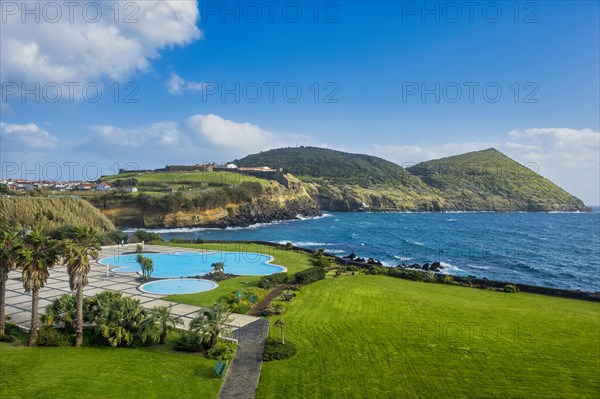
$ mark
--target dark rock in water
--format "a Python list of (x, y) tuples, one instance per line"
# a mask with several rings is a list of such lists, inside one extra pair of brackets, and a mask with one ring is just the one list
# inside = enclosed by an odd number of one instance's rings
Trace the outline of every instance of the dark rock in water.
[(401, 267), (405, 268), (409, 266), (407, 264), (403, 262), (401, 265)]
[(417, 264), (419, 263), (415, 263), (411, 265), (410, 264), (409, 268), (416, 269), (421, 269), (421, 265)]
[(434, 271), (438, 271), (442, 269), (443, 269), (443, 267), (440, 263), (440, 262), (435, 261), (437, 262), (433, 262), (430, 267), (430, 270)]
[(367, 264), (371, 265), (375, 265), (382, 266), (382, 263), (380, 261), (373, 258), (369, 258), (367, 261)]
[(353, 251), (352, 253), (348, 255), (343, 257), (343, 258), (351, 260), (355, 260), (357, 257), (357, 256)]
[(360, 263), (364, 263), (367, 261), (364, 258), (358, 257), (353, 260), (356, 262)]
[(422, 267), (422, 271), (423, 270), (427, 271), (430, 270), (430, 265), (429, 263), (425, 263)]

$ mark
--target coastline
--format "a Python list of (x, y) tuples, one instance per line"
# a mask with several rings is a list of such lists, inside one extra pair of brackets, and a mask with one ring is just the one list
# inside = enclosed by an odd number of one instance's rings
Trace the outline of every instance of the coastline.
[[(510, 281), (503, 281), (495, 280), (473, 276), (464, 277), (445, 273), (434, 273), (438, 276), (450, 276), (459, 283), (468, 284), (473, 288), (482, 289), (500, 289), (507, 285), (515, 285), (521, 292), (528, 293), (591, 301), (596, 302), (600, 302), (600, 291), (587, 291), (558, 288), (527, 284)], [(262, 245), (279, 249), (285, 251), (287, 249), (285, 244), (277, 243), (268, 241), (252, 240), (203, 240), (199, 241), (191, 240), (181, 240), (180, 243), (191, 244), (219, 244)], [(333, 258), (338, 266), (356, 266), (364, 270), (369, 270), (373, 265), (367, 263), (355, 262), (324, 251), (324, 254)], [(291, 249), (309, 254), (313, 254), (315, 250), (293, 245)], [(424, 274), (425, 272), (414, 269), (405, 269)], [(381, 266), (390, 269), (395, 269), (398, 267), (388, 266)]]

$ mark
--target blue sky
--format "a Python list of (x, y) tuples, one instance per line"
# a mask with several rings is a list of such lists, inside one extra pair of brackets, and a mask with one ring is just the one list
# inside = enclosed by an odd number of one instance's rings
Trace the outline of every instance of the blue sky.
[[(559, 184), (589, 204), (599, 204), (600, 81), (599, 2), (481, 2), (471, 11), (464, 2), (282, 2), (269, 13), (269, 2), (168, 2), (138, 2), (136, 8), (122, 9), (118, 19), (106, 7), (99, 22), (85, 21), (77, 9), (73, 23), (64, 16), (53, 23), (40, 9), (41, 21), (21, 20), (20, 11), (2, 3), (2, 76), (3, 89), (0, 146), (3, 175), (39, 169), (49, 162), (76, 162), (80, 171), (86, 163), (95, 162), (108, 174), (112, 165), (132, 162), (142, 168), (209, 161), (228, 161), (253, 152), (286, 145), (315, 145), (381, 156), (402, 165), (493, 146)], [(100, 101), (92, 103), (77, 89), (71, 103), (62, 83), (73, 82), (103, 88)], [(63, 87), (63, 95), (54, 103), (41, 88), (39, 101), (21, 95), (23, 85), (30, 89), (37, 83), (51, 91), (52, 83)], [(137, 22), (126, 24), (122, 19), (130, 12)], [(127, 94), (138, 103), (124, 102)], [(294, 102), (298, 87), (303, 95)], [(257, 9), (263, 14), (253, 23)], [(224, 87), (232, 92), (222, 98)]]

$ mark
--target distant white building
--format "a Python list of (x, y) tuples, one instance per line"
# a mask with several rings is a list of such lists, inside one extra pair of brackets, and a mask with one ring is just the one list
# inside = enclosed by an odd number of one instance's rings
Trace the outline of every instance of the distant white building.
[(106, 182), (100, 182), (96, 187), (96, 191), (107, 191), (111, 190), (111, 189), (110, 185)]
[(123, 189), (124, 192), (129, 193), (134, 193), (138, 192), (138, 189), (135, 187), (127, 187)]
[(236, 165), (232, 163), (228, 163), (230, 164), (226, 164), (225, 167), (229, 169), (236, 169), (238, 168), (237, 165)]

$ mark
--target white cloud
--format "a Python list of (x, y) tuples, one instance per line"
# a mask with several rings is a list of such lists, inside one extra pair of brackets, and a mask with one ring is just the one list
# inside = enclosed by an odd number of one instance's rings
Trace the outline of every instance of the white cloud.
[(187, 119), (187, 127), (194, 136), (201, 139), (206, 140), (213, 145), (222, 148), (235, 150), (239, 153), (247, 152), (247, 153), (270, 149), (279, 147), (292, 146), (300, 141), (304, 143), (309, 139), (304, 136), (288, 134), (280, 134), (271, 132), (249, 123), (241, 123), (221, 118), (220, 116), (212, 114), (206, 115), (194, 115)]
[(200, 91), (205, 90), (206, 84), (202, 82), (198, 82), (188, 81), (185, 80), (175, 73), (171, 73), (168, 80), (166, 84), (168, 92), (175, 95), (180, 94), (185, 91)]
[[(68, 2), (51, 2), (60, 6), (61, 16), (55, 23), (49, 22), (56, 14), (54, 10), (45, 11), (45, 2), (14, 2), (18, 10), (8, 12), (3, 3), (3, 19), (0, 38), (0, 77), (2, 82), (15, 82), (20, 85), (25, 84), (29, 87), (37, 82), (42, 85), (52, 82), (62, 84), (66, 82), (88, 83), (106, 79), (121, 81), (139, 72), (147, 71), (150, 67), (150, 60), (158, 58), (160, 50), (176, 46), (184, 46), (203, 35), (196, 25), (199, 15), (197, 1), (141, 1), (135, 2), (122, 0), (107, 2), (71, 2), (73, 18), (71, 22)], [(35, 15), (22, 14), (24, 7), (39, 7), (40, 22), (36, 24)], [(97, 14), (97, 6), (100, 11), (101, 19), (94, 22)], [(131, 21), (124, 22), (129, 16)]]
[(162, 151), (170, 147), (174, 147), (186, 145), (188, 141), (184, 134), (180, 131), (177, 123), (171, 122), (160, 122), (154, 124), (126, 129), (108, 125), (97, 125), (89, 126), (90, 129), (96, 133), (101, 142), (113, 146), (131, 149), (142, 148), (150, 146), (159, 146)]
[(59, 139), (55, 136), (40, 128), (35, 123), (23, 124), (11, 124), (0, 122), (0, 147), (2, 151), (11, 152), (19, 152), (24, 153), (34, 151), (47, 151), (57, 148), (59, 144)]

